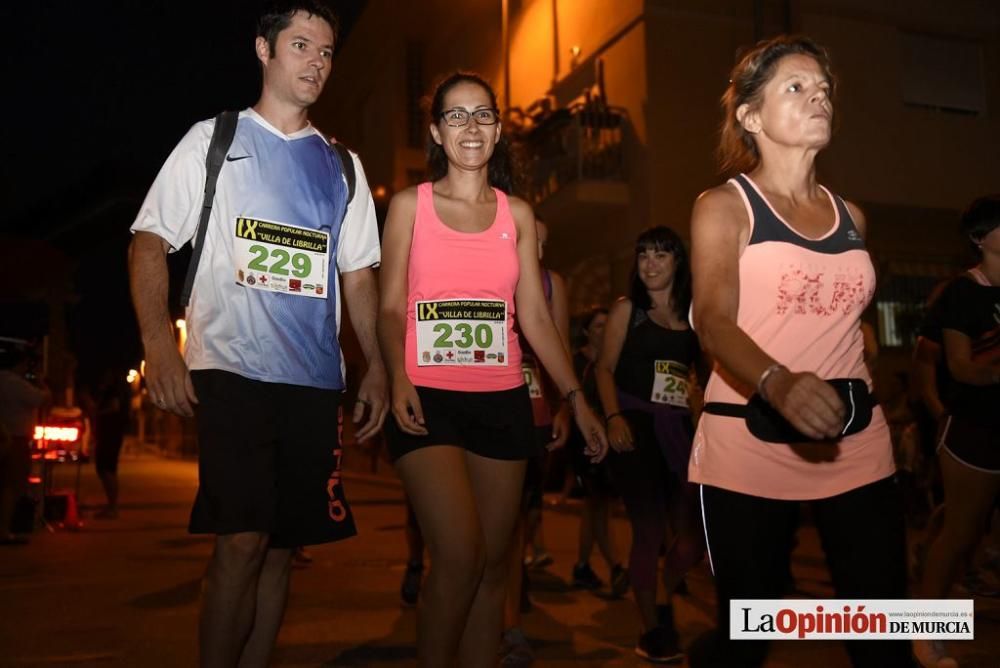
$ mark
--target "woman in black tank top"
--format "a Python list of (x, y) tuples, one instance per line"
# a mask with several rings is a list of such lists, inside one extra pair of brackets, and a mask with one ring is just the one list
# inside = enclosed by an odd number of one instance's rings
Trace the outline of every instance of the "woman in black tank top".
[[(940, 532), (929, 546), (918, 591), (921, 598), (946, 598), (963, 563), (970, 562), (989, 525), (1000, 489), (1000, 417), (996, 409), (1000, 402), (1000, 198), (999, 194), (976, 199), (962, 217), (961, 232), (972, 244), (980, 260), (978, 265), (949, 283), (939, 298), (937, 308), (944, 352), (950, 379), (947, 404), (950, 411), (939, 434), (938, 454), (944, 491), (944, 522)], [(932, 641), (920, 640), (913, 643), (917, 657), (939, 659), (949, 653), (942, 647), (935, 647)], [(977, 584), (974, 570), (968, 568), (964, 583), (967, 589), (974, 589)]]
[[(611, 308), (602, 349), (595, 370), (600, 397), (607, 419), (609, 443), (614, 450), (606, 461), (623, 498), (632, 529), (629, 576), (643, 627), (635, 652), (650, 661), (671, 661), (682, 657), (670, 606), (656, 609), (656, 574), (659, 549), (667, 544), (664, 584), (668, 598), (682, 581), (687, 570), (701, 560), (703, 549), (695, 489), (686, 479), (693, 430), (689, 401), (695, 363), (701, 359), (698, 341), (686, 318), (690, 302), (690, 279), (687, 254), (678, 235), (662, 225), (646, 231), (637, 238), (630, 297), (619, 301)], [(666, 543), (668, 528), (673, 534), (673, 543)]]

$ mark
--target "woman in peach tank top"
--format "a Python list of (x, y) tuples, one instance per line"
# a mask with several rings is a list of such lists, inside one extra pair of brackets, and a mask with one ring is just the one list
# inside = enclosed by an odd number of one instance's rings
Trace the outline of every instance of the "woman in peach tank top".
[(518, 327), (570, 406), (587, 441), (586, 453), (598, 462), (608, 449), (603, 425), (580, 395), (572, 364), (547, 308), (538, 263), (534, 216), (526, 202), (507, 195), (510, 189), (509, 159), (502, 139), (496, 97), (487, 83), (474, 74), (455, 73), (439, 84), (432, 99), (428, 160), (431, 181), (398, 193), (391, 202), (383, 240), (378, 337), (391, 382), (393, 419), (385, 427), (387, 443), (430, 552), (431, 564), (418, 609), (418, 661), (421, 666), (496, 666), (499, 647), (509, 547), (519, 512), (526, 461), (536, 450), (530, 401), (520, 368), (521, 354), (513, 324), (516, 311)]
[[(718, 595), (718, 628), (712, 641), (697, 643), (690, 653), (691, 666), (761, 666), (767, 655), (767, 641), (728, 641), (730, 599), (778, 599), (784, 594), (799, 505), (803, 500), (811, 503), (838, 598), (894, 599), (906, 597), (904, 530), (888, 431), (882, 413), (870, 398), (871, 379), (865, 366), (860, 317), (875, 291), (873, 267), (864, 246), (865, 218), (860, 210), (816, 183), (815, 158), (831, 139), (834, 82), (826, 52), (807, 38), (782, 36), (756, 45), (734, 68), (723, 101), (725, 113), (720, 148), (724, 170), (735, 178), (699, 196), (692, 215), (693, 321), (702, 343), (717, 363), (705, 390), (706, 405), (695, 436), (689, 466), (689, 480), (699, 483), (706, 543)], [(912, 666), (906, 641), (848, 641), (847, 647), (853, 666)], [(825, 381), (844, 378), (845, 394)]]

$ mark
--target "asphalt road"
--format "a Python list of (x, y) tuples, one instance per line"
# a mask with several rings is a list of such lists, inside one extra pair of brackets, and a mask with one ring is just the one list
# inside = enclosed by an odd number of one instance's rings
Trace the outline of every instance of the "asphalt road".
[[(137, 666), (153, 668), (196, 665), (195, 638), (200, 579), (210, 550), (210, 539), (186, 534), (187, 516), (196, 485), (195, 463), (128, 454), (122, 460), (122, 512), (119, 520), (96, 520), (84, 509), (84, 526), (77, 531), (38, 529), (27, 546), (0, 549), (0, 666)], [(314, 563), (294, 573), (289, 606), (274, 659), (275, 666), (340, 666), (401, 667), (415, 664), (415, 612), (400, 607), (398, 591), (405, 560), (402, 491), (387, 465), (381, 464), (377, 473), (361, 472), (369, 465), (359, 453), (349, 453), (344, 485), (358, 521), (360, 536), (341, 543), (313, 548)], [(535, 609), (524, 618), (525, 631), (535, 646), (538, 666), (647, 666), (631, 652), (637, 636), (637, 621), (630, 600), (611, 600), (602, 592), (580, 592), (568, 586), (575, 553), (578, 504), (546, 510), (544, 524), (547, 545), (556, 563), (533, 576)], [(691, 595), (675, 599), (677, 621), (685, 644), (712, 626), (714, 598), (708, 567), (702, 564), (687, 578)], [(976, 641), (955, 646), (964, 666), (1000, 666), (1000, 604), (994, 599), (976, 600)], [(849, 665), (839, 642), (776, 642), (767, 666), (831, 667)], [(808, 525), (801, 530), (793, 568), (801, 595), (823, 597), (832, 594), (815, 533)], [(100, 503), (101, 495), (91, 467), (82, 469), (81, 500), (85, 508)], [(620, 515), (614, 521), (616, 541), (623, 556), (628, 540), (628, 526)], [(57, 477), (59, 485), (72, 486), (74, 469), (63, 465)], [(606, 579), (606, 567), (595, 553), (594, 568)]]

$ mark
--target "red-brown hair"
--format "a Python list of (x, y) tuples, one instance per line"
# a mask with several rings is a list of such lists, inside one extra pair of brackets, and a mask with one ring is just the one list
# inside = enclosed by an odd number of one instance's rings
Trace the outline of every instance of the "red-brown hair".
[(759, 108), (763, 98), (763, 89), (773, 76), (781, 59), (788, 55), (799, 54), (808, 56), (816, 60), (830, 84), (830, 98), (834, 93), (835, 80), (831, 70), (831, 62), (826, 50), (807, 37), (796, 35), (782, 35), (759, 43), (742, 56), (731, 72), (729, 84), (721, 100), (724, 116), (720, 131), (720, 138), (717, 150), (721, 172), (726, 175), (751, 171), (759, 165), (760, 157), (754, 136), (745, 130), (737, 117), (737, 110), (745, 103), (754, 109)]

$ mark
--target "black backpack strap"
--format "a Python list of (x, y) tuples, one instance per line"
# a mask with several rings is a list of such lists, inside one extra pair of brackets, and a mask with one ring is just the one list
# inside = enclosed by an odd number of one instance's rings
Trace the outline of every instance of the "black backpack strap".
[(238, 119), (238, 111), (224, 111), (216, 116), (214, 128), (206, 159), (206, 179), (196, 242), (193, 249), (180, 299), (182, 307), (186, 307), (189, 303), (194, 281), (200, 260), (214, 199), (218, 178), (227, 153), (234, 137)]
[(334, 154), (340, 162), (341, 170), (344, 175), (348, 188), (348, 195), (347, 204), (350, 204), (354, 197), (356, 186), (356, 173), (353, 159), (348, 149), (342, 144), (334, 140), (330, 145)]

